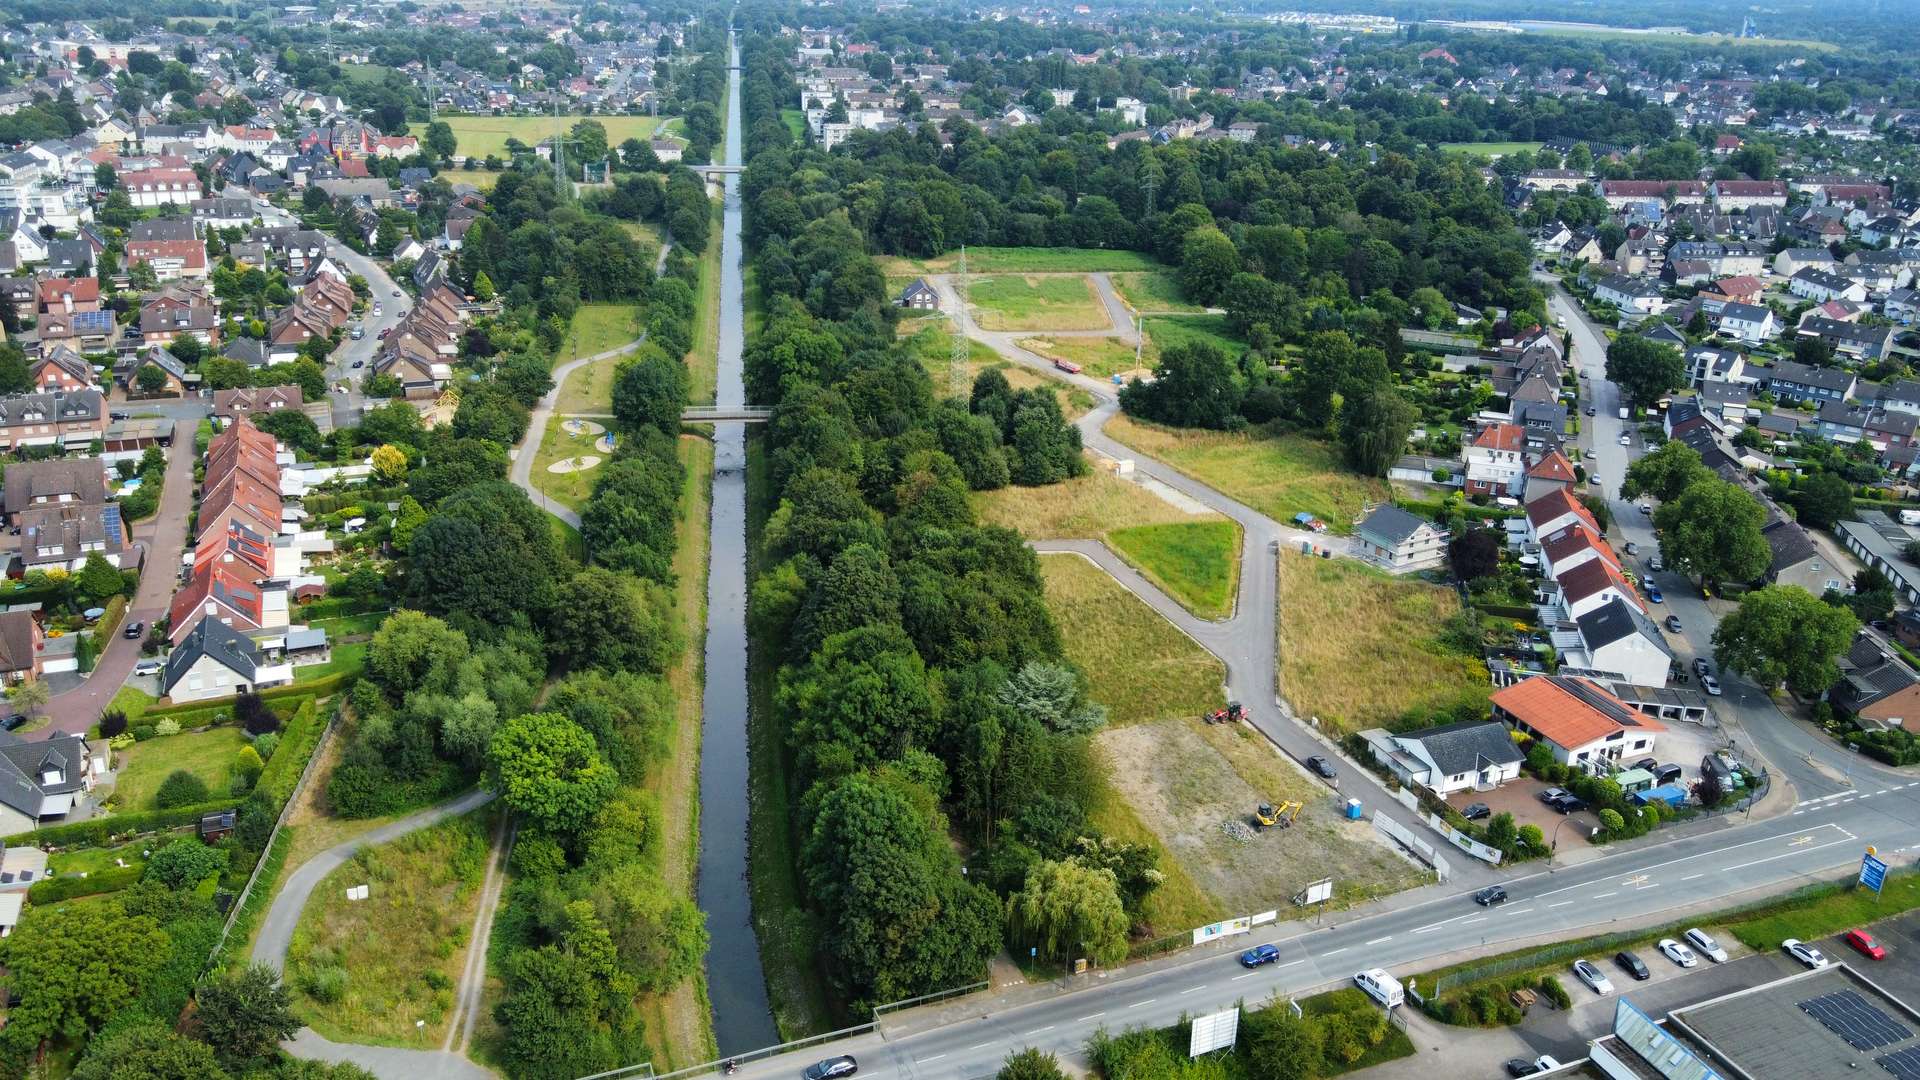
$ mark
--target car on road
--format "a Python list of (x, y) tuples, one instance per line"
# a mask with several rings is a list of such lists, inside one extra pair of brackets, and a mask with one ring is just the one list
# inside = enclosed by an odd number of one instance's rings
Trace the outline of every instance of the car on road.
[(856, 1060), (852, 1055), (842, 1055), (820, 1061), (809, 1067), (803, 1072), (803, 1080), (836, 1080), (854, 1075), (858, 1068)]
[(1682, 632), (1682, 623), (1677, 615), (1669, 614), (1664, 621), (1664, 625), (1668, 631), (1677, 634)]
[(1795, 938), (1786, 938), (1781, 943), (1782, 949), (1789, 955), (1809, 968), (1816, 969), (1823, 968), (1829, 965), (1829, 961), (1818, 949)]
[(1623, 446), (1631, 446), (1631, 439), (1630, 434), (1622, 433), (1619, 438), (1619, 444)]
[(1584, 453), (1583, 457), (1587, 460), (1593, 460), (1597, 458), (1597, 452), (1592, 449), (1587, 449)]
[(138, 639), (145, 631), (145, 623), (137, 620), (128, 623), (123, 632), (124, 637), (130, 639)]
[(1645, 981), (1650, 979), (1650, 971), (1645, 964), (1632, 951), (1622, 950), (1614, 958), (1616, 965), (1637, 981)]
[(109, 416), (110, 420), (119, 421), (123, 421), (128, 419), (130, 414), (123, 411), (110, 411)]
[(402, 292), (398, 289), (391, 290), (391, 297), (398, 298), (402, 296)]
[(1637, 555), (1638, 551), (1637, 544), (1632, 541), (1626, 541), (1624, 548), (1626, 555)]
[(365, 361), (362, 359), (356, 359), (351, 363), (351, 368), (358, 369), (364, 366)]
[(1675, 964), (1683, 968), (1692, 968), (1698, 965), (1698, 958), (1688, 946), (1673, 938), (1666, 938), (1658, 942), (1657, 947), (1659, 951)]
[(1591, 417), (1596, 416), (1596, 409), (1590, 406), (1585, 409), (1585, 415)]
[(1241, 953), (1239, 959), (1242, 966), (1251, 968), (1274, 962), (1278, 959), (1279, 952), (1277, 945), (1269, 943), (1257, 946)]
[(1711, 662), (1705, 657), (1696, 656), (1692, 661), (1692, 668), (1696, 675), (1707, 675), (1711, 674)]
[(1572, 969), (1575, 976), (1597, 994), (1605, 995), (1613, 993), (1613, 985), (1603, 972), (1595, 965), (1584, 959), (1573, 962)]
[(1308, 767), (1317, 775), (1324, 779), (1331, 780), (1336, 778), (1337, 772), (1329, 760), (1323, 756), (1315, 755), (1306, 760)]
[(1484, 803), (1472, 803), (1463, 808), (1461, 812), (1463, 818), (1469, 821), (1481, 820), (1491, 817), (1490, 807)]
[(1654, 603), (1664, 603), (1664, 596), (1660, 589), (1655, 585), (1648, 583), (1646, 586), (1646, 596), (1649, 602)]
[(1847, 945), (1863, 955), (1874, 960), (1884, 960), (1888, 954), (1886, 949), (1868, 932), (1858, 929), (1846, 931), (1843, 940)]
[(1489, 907), (1506, 902), (1509, 897), (1504, 887), (1500, 885), (1492, 885), (1482, 889), (1475, 893), (1473, 899), (1477, 905)]
[(355, 326), (349, 336), (354, 340), (360, 340), (364, 338), (365, 333), (364, 328)]
[(1717, 963), (1724, 963), (1728, 961), (1728, 954), (1717, 942), (1714, 938), (1698, 927), (1686, 930), (1684, 936), (1691, 946)]
[(1710, 674), (1701, 674), (1700, 679), (1701, 688), (1710, 696), (1722, 696), (1723, 692), (1721, 687), (1716, 678)]
[(392, 327), (388, 327), (382, 329), (377, 336), (379, 340), (386, 340), (392, 332)]

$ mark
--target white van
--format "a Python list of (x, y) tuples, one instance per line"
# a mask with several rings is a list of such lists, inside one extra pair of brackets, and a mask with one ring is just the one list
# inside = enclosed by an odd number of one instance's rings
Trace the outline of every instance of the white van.
[(1404, 1004), (1405, 997), (1402, 985), (1385, 970), (1376, 968), (1356, 973), (1353, 978), (1357, 986), (1388, 1009), (1394, 1008)]

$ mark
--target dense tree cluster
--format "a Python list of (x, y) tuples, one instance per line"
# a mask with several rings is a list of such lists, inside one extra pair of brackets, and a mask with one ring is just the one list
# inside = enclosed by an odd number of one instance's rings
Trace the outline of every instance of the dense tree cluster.
[[(881, 276), (845, 206), (827, 204), (777, 226), (768, 209), (793, 191), (763, 184), (748, 197), (747, 213), (761, 223), (753, 257), (769, 315), (746, 355), (749, 395), (776, 408), (767, 432), (769, 474), (778, 502), (765, 526), (750, 612), (755, 638), (784, 649), (774, 704), (789, 735), (801, 880), (823, 923), (823, 946), (837, 991), (856, 1008), (977, 979), (1006, 931), (1006, 899), (1020, 895), (1014, 934), (1060, 953), (1080, 946), (1063, 935), (1097, 926), (1102, 957), (1135, 926), (1141, 899), (1158, 881), (1150, 852), (1103, 837), (1088, 821), (1089, 734), (1103, 717), (1062, 657), (1060, 637), (1044, 605), (1037, 559), (1015, 533), (975, 523), (967, 490), (1054, 482), (1081, 471), (1078, 436), (1049, 390), (1015, 392), (999, 372), (982, 373), (967, 399), (940, 402), (911, 348), (896, 342)], [(774, 43), (750, 38), (743, 105), (754, 174), (768, 177), (788, 155), (769, 82)], [(963, 876), (949, 834), (957, 829), (980, 847)]]

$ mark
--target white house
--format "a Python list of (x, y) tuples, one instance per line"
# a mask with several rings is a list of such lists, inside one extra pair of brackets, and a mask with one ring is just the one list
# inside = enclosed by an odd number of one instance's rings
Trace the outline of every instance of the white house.
[(1404, 572), (1437, 567), (1445, 563), (1449, 534), (1428, 521), (1387, 503), (1376, 509), (1356, 528), (1356, 549), (1362, 557), (1392, 572)]
[(1614, 273), (1602, 279), (1595, 287), (1594, 295), (1596, 299), (1614, 305), (1624, 314), (1635, 316), (1655, 315), (1663, 311), (1667, 304), (1659, 285), (1647, 280)]
[(1659, 687), (1665, 685), (1673, 658), (1660, 630), (1637, 605), (1615, 598), (1576, 619), (1578, 638), (1561, 651), (1563, 665), (1606, 673), (1630, 684)]
[(1491, 698), (1493, 717), (1511, 726), (1516, 732), (1549, 745), (1557, 762), (1597, 767), (1635, 760), (1652, 752), (1657, 735), (1667, 730), (1663, 723), (1641, 712), (1591, 680), (1575, 677), (1537, 676), (1499, 690)]
[(1834, 300), (1864, 302), (1867, 298), (1867, 287), (1864, 283), (1843, 276), (1832, 270), (1809, 267), (1800, 270), (1793, 275), (1788, 284), (1789, 291), (1795, 295), (1821, 303)]
[(162, 684), (167, 694), (175, 703), (215, 699), (292, 681), (291, 664), (270, 665), (263, 662), (259, 649), (251, 640), (216, 618), (203, 618), (172, 651), (163, 673)]
[(1465, 489), (1468, 494), (1510, 496), (1519, 495), (1527, 465), (1524, 454), (1526, 446), (1526, 428), (1516, 424), (1496, 423), (1483, 428), (1463, 449), (1466, 476)]
[(1723, 337), (1749, 344), (1758, 344), (1779, 334), (1780, 328), (1771, 309), (1766, 306), (1734, 302), (1724, 304), (1718, 316), (1717, 332)]
[(1442, 797), (1461, 790), (1488, 790), (1518, 777), (1524, 758), (1505, 726), (1491, 721), (1466, 721), (1399, 734), (1388, 734), (1372, 743), (1373, 756), (1405, 781), (1421, 784)]
[(1709, 383), (1728, 383), (1741, 381), (1745, 366), (1745, 354), (1736, 349), (1701, 344), (1688, 347), (1684, 355), (1689, 384), (1699, 386)]

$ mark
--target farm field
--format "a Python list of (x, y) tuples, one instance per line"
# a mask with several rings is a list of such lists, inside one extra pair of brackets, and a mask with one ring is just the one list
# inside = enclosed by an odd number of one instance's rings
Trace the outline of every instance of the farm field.
[[(1438, 639), (1444, 623), (1462, 610), (1455, 592), (1416, 579), (1398, 578), (1351, 560), (1317, 558), (1294, 552), (1282, 552), (1279, 567), (1279, 690), (1301, 717), (1316, 716), (1340, 734), (1386, 724), (1408, 712), (1476, 701), (1480, 712), (1491, 689), (1481, 657), (1452, 649)], [(1361, 669), (1394, 673), (1391, 679), (1354, 679), (1351, 673)]]
[[(1163, 268), (1151, 255), (1131, 250), (1080, 248), (992, 247), (968, 247), (966, 258), (969, 273), (1058, 273), (1124, 271), (1150, 271)], [(876, 260), (885, 274), (911, 277), (929, 273), (946, 273), (957, 269), (959, 253), (955, 251), (935, 257), (918, 259), (902, 256), (881, 257)]]
[(1204, 308), (1187, 300), (1175, 276), (1169, 271), (1133, 272), (1111, 273), (1110, 278), (1120, 299), (1137, 312), (1173, 312), (1202, 313)]
[[(301, 914), (287, 957), (287, 983), (294, 988), (295, 1010), (316, 1030), (334, 1040), (433, 1048), (445, 1036), (489, 854), (496, 812), (483, 809), (382, 845), (366, 848), (323, 880)], [(347, 888), (368, 885), (367, 900), (346, 900)]]
[(1097, 299), (1089, 281), (1081, 274), (1005, 274), (976, 277), (969, 282), (969, 299), (977, 325), (986, 330), (1095, 330), (1111, 326), (1107, 313)]
[(1262, 428), (1236, 433), (1165, 428), (1117, 414), (1105, 427), (1106, 434), (1124, 444), (1152, 456), (1279, 521), (1286, 522), (1302, 511), (1324, 520), (1335, 533), (1347, 533), (1365, 505), (1385, 502), (1390, 494), (1384, 481), (1352, 474), (1340, 465), (1332, 448), (1319, 441), (1293, 433), (1278, 434)]
[(506, 143), (508, 138), (515, 138), (530, 147), (553, 135), (568, 130), (581, 119), (595, 119), (606, 127), (609, 144), (616, 147), (627, 138), (649, 139), (661, 123), (660, 118), (644, 116), (598, 115), (591, 117), (580, 115), (546, 116), (480, 116), (443, 114), (438, 118), (448, 123), (456, 138), (456, 153), (470, 157), (507, 156)]

